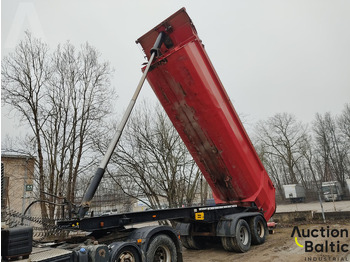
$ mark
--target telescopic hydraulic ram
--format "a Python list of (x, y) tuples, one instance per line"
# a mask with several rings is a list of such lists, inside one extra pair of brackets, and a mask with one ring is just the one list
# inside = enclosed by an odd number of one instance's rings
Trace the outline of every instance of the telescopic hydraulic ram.
[(91, 201), (98, 187), (105, 172), (105, 170), (116, 147), (119, 141), (124, 128), (129, 118), (145, 80), (151, 64), (154, 58), (160, 54), (160, 48), (165, 38), (165, 32), (160, 32), (157, 38), (153, 47), (150, 51), (151, 55), (147, 65), (132, 98), (120, 123), (119, 124), (115, 134), (98, 168), (85, 193), (81, 203), (77, 212), (78, 218), (83, 218), (88, 210), (90, 206)]

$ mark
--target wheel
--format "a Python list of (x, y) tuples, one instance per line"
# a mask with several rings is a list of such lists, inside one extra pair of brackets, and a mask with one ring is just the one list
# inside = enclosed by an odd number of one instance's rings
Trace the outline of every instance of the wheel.
[(251, 233), (251, 243), (255, 245), (258, 245), (264, 243), (266, 239), (267, 232), (267, 226), (265, 221), (263, 217), (258, 215), (259, 216), (252, 217), (249, 221), (249, 226)]
[(188, 249), (199, 250), (204, 249), (206, 245), (206, 242), (204, 238), (202, 237), (194, 236), (191, 235), (187, 236), (181, 236), (181, 242), (184, 247)]
[(158, 235), (157, 235), (150, 240), (150, 243), (146, 254), (147, 260), (149, 262), (176, 262), (177, 260), (177, 252), (175, 244), (171, 238), (166, 235), (162, 234)]
[(112, 251), (111, 252), (110, 262), (141, 262), (140, 254), (139, 252), (134, 246), (128, 245), (121, 247), (113, 246), (113, 243), (111, 246)]
[(251, 243), (251, 234), (248, 223), (243, 219), (239, 219), (236, 226), (235, 235), (234, 237), (222, 237), (221, 240), (223, 248), (227, 251), (233, 252), (232, 251), (243, 253), (246, 252), (250, 249)]

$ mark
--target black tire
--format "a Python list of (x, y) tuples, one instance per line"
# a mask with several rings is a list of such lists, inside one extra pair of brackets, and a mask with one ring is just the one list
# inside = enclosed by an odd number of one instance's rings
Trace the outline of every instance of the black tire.
[(267, 226), (265, 219), (261, 216), (254, 216), (256, 217), (252, 217), (249, 221), (249, 225), (251, 233), (251, 243), (254, 245), (259, 245), (264, 243), (266, 239), (267, 233), (268, 233)]
[(221, 243), (223, 247), (226, 251), (233, 252), (235, 251), (233, 247), (233, 239), (235, 238), (231, 237), (221, 237)]
[(267, 234), (268, 234), (267, 225), (265, 219), (261, 216), (254, 216), (256, 217), (252, 217), (249, 221), (249, 225), (251, 233), (251, 240), (252, 244), (257, 245), (263, 244), (265, 242)]
[(113, 252), (109, 261), (111, 262), (141, 262), (141, 259), (139, 251), (134, 247), (132, 246), (125, 246), (113, 254)]
[(233, 252), (231, 251), (233, 251), (241, 253), (247, 252), (250, 248), (251, 244), (251, 234), (249, 226), (247, 222), (243, 219), (239, 219), (236, 226), (235, 235), (234, 237), (222, 237), (221, 240), (223, 248), (227, 251)]
[(172, 239), (168, 236), (163, 234), (159, 234), (161, 235), (157, 235), (150, 240), (150, 243), (146, 254), (147, 262), (176, 262), (177, 260), (177, 250), (175, 244)]
[(181, 242), (184, 247), (188, 249), (197, 250), (205, 249), (206, 245), (206, 239), (203, 237), (188, 235), (190, 236), (181, 236)]

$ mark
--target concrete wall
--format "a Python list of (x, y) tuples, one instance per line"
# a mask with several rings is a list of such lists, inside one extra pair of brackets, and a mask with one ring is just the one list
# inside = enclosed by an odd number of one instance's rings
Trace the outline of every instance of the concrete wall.
[(34, 169), (35, 160), (33, 157), (20, 155), (2, 155), (1, 160), (4, 170), (3, 174), (5, 178), (8, 182), (4, 189), (4, 193), (5, 201), (3, 202), (4, 206), (1, 207), (9, 209), (22, 213), (23, 213), (25, 209), (33, 200)]
[[(307, 211), (295, 211), (293, 212), (285, 212), (277, 213), (272, 217), (272, 221), (283, 224), (291, 224), (299, 222), (309, 222), (314, 221), (321, 222), (323, 221), (323, 217), (321, 212)], [(326, 221), (333, 220), (350, 220), (350, 211), (341, 211), (339, 212), (325, 212), (325, 215)]]

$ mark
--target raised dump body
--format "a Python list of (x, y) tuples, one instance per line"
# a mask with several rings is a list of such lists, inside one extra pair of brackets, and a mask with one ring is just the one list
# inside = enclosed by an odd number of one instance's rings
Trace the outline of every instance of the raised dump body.
[(256, 205), (264, 214), (266, 221), (272, 216), (275, 210), (275, 189), (250, 140), (219, 79), (191, 20), (183, 8), (137, 40), (145, 51), (146, 56), (150, 58), (150, 51), (160, 32), (165, 32), (164, 44), (160, 48), (160, 56), (154, 61), (148, 74), (147, 79), (165, 110), (213, 191), (215, 202), (219, 204), (228, 203), (244, 206)]

